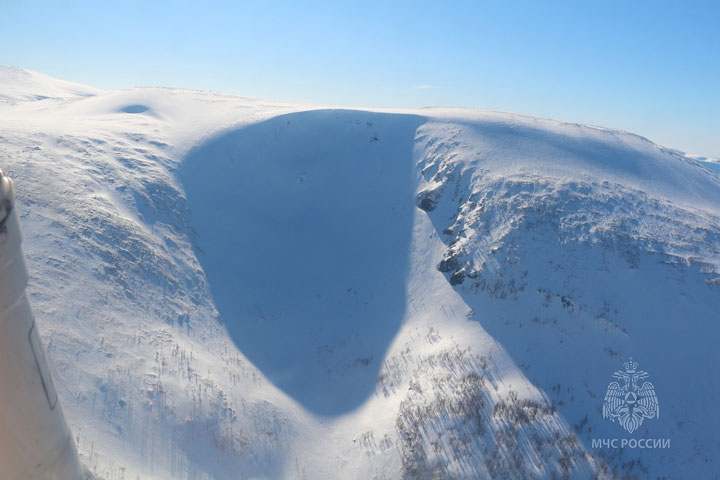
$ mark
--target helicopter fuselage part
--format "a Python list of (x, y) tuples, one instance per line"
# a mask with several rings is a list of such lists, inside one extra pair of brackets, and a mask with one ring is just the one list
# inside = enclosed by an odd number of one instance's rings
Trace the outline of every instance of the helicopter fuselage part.
[(4, 480), (78, 480), (83, 478), (75, 444), (65, 420), (54, 385), (26, 292), (28, 274), (21, 246), (21, 232), (19, 219), (15, 208), (12, 181), (0, 171), (0, 477)]

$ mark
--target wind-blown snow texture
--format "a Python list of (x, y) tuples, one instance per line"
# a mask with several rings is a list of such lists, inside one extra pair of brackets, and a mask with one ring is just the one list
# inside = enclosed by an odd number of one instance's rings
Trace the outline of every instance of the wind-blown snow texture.
[[(0, 164), (15, 180), (31, 277), (31, 299), (65, 411), (84, 463), (101, 479), (370, 478), (719, 478), (720, 381), (712, 368), (719, 363), (720, 178), (716, 162), (665, 149), (629, 133), (493, 112), (446, 109), (352, 111), (268, 102), (206, 92), (152, 88), (104, 92), (15, 68), (0, 67)], [(631, 435), (602, 417), (602, 401), (613, 372), (631, 356), (651, 374), (662, 412)], [(670, 438), (670, 449), (592, 449), (592, 438)]]

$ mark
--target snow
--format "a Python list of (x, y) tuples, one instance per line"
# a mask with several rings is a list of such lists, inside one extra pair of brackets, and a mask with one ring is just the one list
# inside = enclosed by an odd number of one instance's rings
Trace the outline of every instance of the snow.
[[(14, 178), (24, 230), (32, 303), (63, 406), (83, 461), (99, 479), (499, 477), (537, 478), (627, 475), (631, 477), (710, 478), (717, 475), (720, 415), (713, 409), (720, 382), (708, 367), (717, 364), (720, 248), (720, 178), (715, 161), (664, 148), (631, 133), (503, 113), (460, 109), (354, 110), (267, 101), (193, 90), (142, 88), (104, 92), (8, 66), (0, 69), (0, 167)], [(671, 438), (671, 450), (591, 449), (591, 438), (628, 438), (618, 425), (602, 418), (602, 399), (612, 374), (630, 355), (650, 374), (660, 401), (661, 418), (645, 421), (633, 438)]]
[(0, 65), (0, 102), (13, 103), (19, 101), (54, 99), (59, 98), (87, 97), (98, 94), (102, 90), (72, 82), (61, 80), (39, 73), (20, 68)]

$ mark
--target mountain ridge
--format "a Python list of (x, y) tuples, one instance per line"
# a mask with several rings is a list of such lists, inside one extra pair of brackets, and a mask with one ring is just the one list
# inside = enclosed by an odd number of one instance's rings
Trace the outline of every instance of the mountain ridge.
[[(193, 91), (142, 88), (48, 101), (0, 104), (1, 165), (15, 180), (31, 274), (30, 295), (61, 399), (84, 462), (101, 479), (140, 478), (455, 478), (459, 477), (578, 478), (718, 476), (710, 452), (717, 451), (716, 427), (720, 420), (706, 400), (720, 393), (719, 383), (710, 376), (687, 376), (716, 359), (717, 270), (720, 246), (720, 178), (697, 161), (628, 133), (494, 112), (439, 109), (406, 111), (329, 109)], [(611, 375), (631, 355), (652, 375), (663, 414), (644, 423), (636, 436), (672, 439), (671, 450), (639, 451), (592, 448), (592, 439), (622, 437), (625, 432), (601, 416), (602, 399)], [(281, 371), (292, 363), (311, 381), (306, 392), (286, 383)], [(331, 384), (358, 386), (345, 401), (332, 396)], [(287, 351), (284, 365), (270, 362)], [(299, 342), (295, 353), (282, 340)]]

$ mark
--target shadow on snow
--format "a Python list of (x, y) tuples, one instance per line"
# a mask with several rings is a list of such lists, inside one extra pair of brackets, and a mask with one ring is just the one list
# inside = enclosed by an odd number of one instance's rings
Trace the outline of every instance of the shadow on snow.
[(309, 410), (319, 415), (338, 415), (358, 407), (376, 388), (377, 375), (386, 351), (405, 315), (406, 280), (413, 219), (415, 184), (412, 140), (422, 117), (353, 111), (327, 110), (288, 114), (226, 133), (194, 149), (182, 163), (180, 174), (192, 214), (192, 225), (197, 234), (194, 250), (208, 278), (214, 300), (229, 333), (238, 347), (272, 382)]

